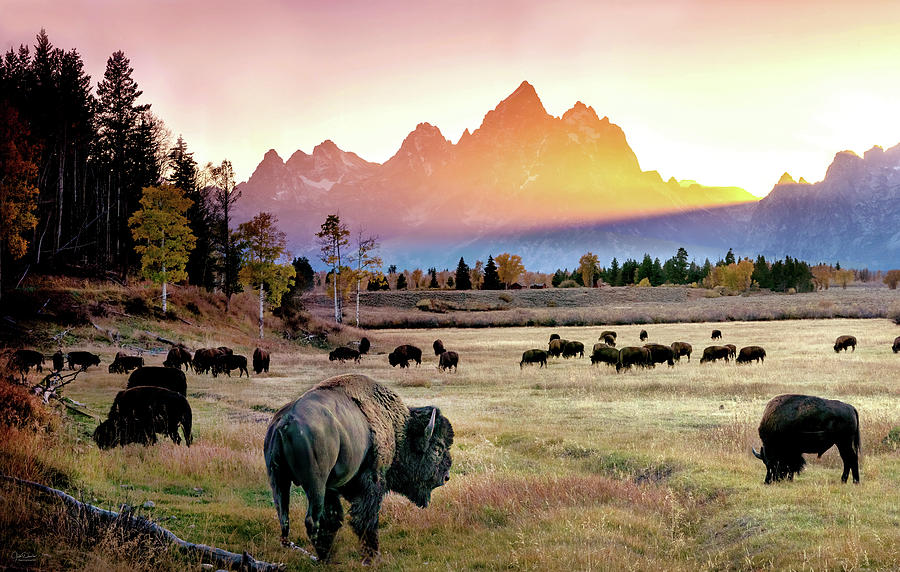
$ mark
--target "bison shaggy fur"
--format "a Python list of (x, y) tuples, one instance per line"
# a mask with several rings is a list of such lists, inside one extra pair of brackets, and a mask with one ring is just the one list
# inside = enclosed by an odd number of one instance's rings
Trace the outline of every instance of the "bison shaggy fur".
[(765, 349), (759, 346), (746, 346), (741, 349), (736, 359), (736, 363), (749, 363), (754, 360), (758, 363), (760, 362), (764, 362), (766, 355)]
[(534, 364), (539, 363), (541, 368), (547, 364), (548, 352), (541, 349), (531, 349), (524, 352), (523, 353), (520, 363), (520, 369), (527, 363)]
[(717, 346), (709, 346), (704, 349), (703, 354), (699, 363), (713, 362), (723, 358), (727, 363), (732, 352), (729, 347), (715, 345)]
[(458, 370), (458, 366), (459, 356), (457, 352), (448, 350), (441, 353), (439, 357), (439, 369), (443, 371), (452, 368)]
[(846, 335), (842, 335), (837, 338), (833, 348), (836, 353), (839, 353), (840, 351), (844, 351), (849, 348), (852, 348), (852, 351), (855, 352), (855, 348), (857, 344), (857, 340), (854, 336)]
[(107, 419), (98, 426), (93, 435), (93, 439), (102, 450), (131, 443), (147, 444), (156, 444), (156, 433), (168, 435), (177, 445), (182, 441), (177, 431), (181, 425), (184, 435), (185, 442), (189, 447), (192, 442), (191, 432), (192, 414), (189, 404), (183, 395), (160, 387), (150, 386), (141, 386), (119, 392), (115, 398)]
[(445, 350), (442, 340), (436, 339), (433, 343), (434, 356), (440, 356)]
[(270, 353), (267, 351), (258, 347), (254, 351), (252, 357), (252, 361), (254, 372), (258, 375), (264, 371), (268, 373), (270, 362)]
[(680, 357), (687, 356), (689, 362), (690, 360), (692, 351), (692, 347), (690, 343), (677, 341), (670, 344), (674, 354), (674, 358), (676, 361), (680, 361)]
[(568, 342), (568, 340), (561, 339), (557, 338), (549, 342), (549, 347), (548, 352), (549, 356), (554, 357), (560, 357), (563, 353), (565, 346)]

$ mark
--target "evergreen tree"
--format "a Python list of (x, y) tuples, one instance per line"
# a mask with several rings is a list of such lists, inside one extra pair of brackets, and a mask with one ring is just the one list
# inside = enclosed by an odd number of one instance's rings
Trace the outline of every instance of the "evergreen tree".
[(635, 260), (628, 258), (622, 265), (621, 278), (621, 285), (627, 285), (636, 283), (636, 277), (639, 265)]
[(557, 269), (552, 278), (551, 279), (551, 283), (553, 287), (558, 287), (564, 281), (568, 279), (568, 273), (567, 269), (563, 270)]
[(484, 290), (497, 290), (501, 289), (501, 285), (497, 267), (492, 256), (490, 256), (484, 270), (484, 276), (482, 288)]
[(437, 279), (437, 272), (435, 267), (433, 267), (428, 269), (428, 272), (431, 278), (428, 288), (433, 289), (438, 289), (440, 286)]
[(700, 274), (698, 282), (702, 281), (705, 278), (710, 275), (710, 273), (712, 270), (712, 266), (708, 258), (706, 258)]
[(754, 270), (751, 279), (757, 283), (760, 288), (767, 288), (771, 289), (773, 287), (771, 273), (768, 264), (763, 255), (759, 254), (754, 265)]
[(639, 282), (646, 277), (648, 280), (652, 280), (653, 270), (653, 260), (650, 255), (645, 253), (643, 259), (638, 268), (636, 277), (635, 282)]
[(167, 181), (175, 187), (182, 189), (192, 204), (187, 213), (190, 228), (196, 239), (196, 245), (189, 258), (186, 268), (189, 283), (211, 290), (214, 286), (214, 265), (211, 230), (214, 225), (214, 219), (209, 203), (208, 190), (200, 188), (198, 179), (199, 175), (197, 165), (183, 138), (180, 134), (175, 144), (168, 153), (169, 170)]
[(649, 279), (652, 286), (658, 286), (664, 283), (665, 279), (662, 267), (659, 258), (655, 258), (652, 265), (650, 274)]
[(399, 273), (396, 284), (396, 290), (407, 290), (407, 281), (405, 273)]
[(613, 286), (622, 286), (621, 271), (618, 260), (614, 257), (605, 273), (604, 281)]
[(447, 287), (450, 289), (454, 289), (454, 279), (453, 275), (449, 275), (448, 277), (447, 275)]
[(736, 262), (735, 256), (732, 249), (730, 247), (725, 257), (724, 262), (725, 265), (735, 264)]
[(471, 270), (465, 262), (463, 257), (461, 257), (458, 264), (455, 274), (455, 290), (471, 290), (472, 288), (470, 272)]

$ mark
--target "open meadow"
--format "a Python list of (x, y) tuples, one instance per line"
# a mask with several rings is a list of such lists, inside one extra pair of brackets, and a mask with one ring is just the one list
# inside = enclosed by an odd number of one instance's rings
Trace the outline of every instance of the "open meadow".
[[(402, 570), (520, 569), (525, 570), (720, 570), (725, 569), (896, 570), (900, 563), (900, 358), (890, 350), (900, 328), (888, 319), (832, 319), (616, 326), (619, 347), (639, 345), (638, 332), (646, 328), (650, 342), (688, 341), (695, 348), (691, 361), (616, 374), (614, 367), (590, 365), (589, 350), (604, 327), (524, 327), (456, 329), (380, 330), (369, 334), (374, 346), (359, 364), (330, 362), (324, 351), (280, 345), (273, 350), (271, 373), (245, 378), (188, 374), (188, 396), (194, 415), (194, 444), (189, 448), (164, 441), (153, 447), (131, 446), (100, 452), (89, 438), (98, 421), (73, 414), (51, 435), (34, 437), (10, 429), (0, 450), (6, 470), (61, 488), (91, 504), (114, 509), (126, 502), (188, 541), (213, 545), (300, 570), (319, 568), (299, 553), (282, 548), (262, 456), (263, 436), (273, 412), (319, 381), (338, 373), (361, 372), (393, 388), (409, 406), (438, 405), (455, 428), (451, 481), (434, 492), (431, 506), (423, 511), (394, 493), (386, 498), (381, 515), (382, 568)], [(808, 467), (791, 482), (764, 486), (765, 467), (749, 451), (760, 444), (756, 429), (767, 400), (781, 393), (803, 393), (846, 401), (858, 408), (862, 433), (861, 485), (840, 484), (841, 460), (834, 448), (819, 459), (807, 454)], [(46, 568), (183, 569), (186, 562), (173, 554), (144, 554), (111, 535), (89, 548), (22, 539), (13, 531), (59, 527), (61, 510), (35, 508), (30, 495), (0, 484), (0, 555), (37, 551)], [(96, 344), (77, 348), (99, 351), (104, 361), (67, 387), (64, 394), (103, 418), (127, 377), (106, 372), (115, 350)], [(723, 330), (723, 343), (764, 346), (768, 354), (764, 364), (698, 363), (714, 327)], [(548, 367), (518, 366), (523, 350), (546, 347), (551, 332), (586, 344), (584, 359), (551, 359)], [(357, 538), (346, 524), (335, 540), (337, 569), (360, 569)], [(423, 348), (423, 365), (405, 370), (390, 367), (385, 354), (403, 342)], [(304, 527), (305, 501), (301, 489), (292, 489), (291, 539), (309, 549)], [(458, 372), (439, 373), (430, 345), (436, 337), (461, 355)], [(831, 346), (841, 333), (859, 338), (856, 352), (835, 354)], [(249, 356), (255, 346), (249, 341), (235, 351)], [(205, 333), (209, 345), (215, 345), (216, 332)]]

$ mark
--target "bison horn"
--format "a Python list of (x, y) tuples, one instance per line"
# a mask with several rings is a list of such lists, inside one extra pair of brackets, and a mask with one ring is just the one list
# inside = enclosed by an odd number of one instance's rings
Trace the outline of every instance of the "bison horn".
[(764, 461), (764, 460), (761, 454), (754, 449), (756, 448), (751, 448), (752, 452), (756, 458), (757, 458)]
[(426, 428), (425, 433), (425, 441), (429, 443), (434, 431), (436, 418), (436, 408), (433, 407), (431, 417), (429, 423)]

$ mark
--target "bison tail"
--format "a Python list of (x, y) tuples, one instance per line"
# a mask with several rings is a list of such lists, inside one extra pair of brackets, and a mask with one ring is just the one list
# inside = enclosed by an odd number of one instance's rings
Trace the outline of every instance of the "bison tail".
[(859, 418), (858, 413), (854, 407), (854, 412), (856, 419), (857, 425), (853, 440), (853, 445), (854, 451), (858, 457), (861, 452), (861, 437), (859, 423)]

